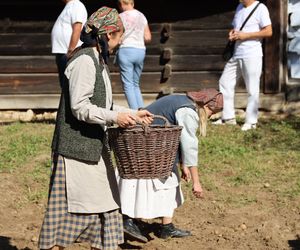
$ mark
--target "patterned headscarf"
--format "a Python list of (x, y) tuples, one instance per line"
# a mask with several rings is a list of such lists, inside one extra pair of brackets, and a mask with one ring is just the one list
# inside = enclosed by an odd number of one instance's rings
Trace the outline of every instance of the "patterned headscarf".
[(223, 108), (223, 94), (215, 89), (211, 88), (207, 88), (209, 89), (204, 89), (200, 91), (187, 92), (187, 96), (189, 97), (195, 102), (199, 105), (202, 106), (207, 105), (213, 113), (214, 114), (221, 111)]
[(120, 31), (123, 27), (123, 25), (117, 10), (113, 8), (111, 8), (104, 6), (99, 9), (90, 16), (87, 21), (85, 25), (85, 33), (96, 32), (98, 36), (104, 34), (108, 33)]

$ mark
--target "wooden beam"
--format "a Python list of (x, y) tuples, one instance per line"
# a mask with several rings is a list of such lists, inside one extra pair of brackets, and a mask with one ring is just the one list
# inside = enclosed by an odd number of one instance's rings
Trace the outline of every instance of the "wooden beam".
[[(186, 55), (202, 53), (207, 54), (212, 53), (215, 49), (219, 52), (223, 49), (226, 40), (227, 30), (203, 30), (187, 31), (184, 30), (180, 31), (172, 31), (172, 34), (166, 42), (161, 44), (161, 36), (159, 32), (152, 32), (152, 42), (147, 45), (147, 54), (160, 54), (166, 48), (172, 47), (174, 54), (179, 54), (176, 52), (180, 50), (180, 54), (186, 54)], [(51, 55), (51, 37), (49, 33), (0, 33), (0, 54), (3, 55)]]
[(281, 91), (281, 84), (282, 78), (281, 73), (282, 71), (281, 66), (283, 49), (282, 38), (283, 31), (282, 22), (282, 17), (281, 13), (283, 12), (281, 1), (267, 1), (266, 4), (269, 10), (270, 15), (272, 23), (273, 33), (272, 37), (265, 39), (264, 54), (264, 90), (263, 88), (264, 93), (277, 93)]
[[(50, 109), (57, 110), (59, 102), (60, 94), (40, 94), (32, 95), (34, 94), (17, 95), (14, 94), (10, 95), (0, 95), (0, 110), (14, 110), (43, 109)], [(279, 112), (285, 109), (285, 101), (284, 94), (269, 95), (267, 94), (260, 94), (260, 110), (266, 111)], [(247, 94), (243, 93), (237, 93), (235, 96), (235, 107), (238, 109), (245, 109), (246, 107)], [(118, 94), (113, 94), (113, 99), (116, 104), (124, 106), (128, 106), (123, 92)], [(158, 97), (159, 93), (149, 93), (147, 94), (143, 93), (143, 97), (145, 105), (148, 105), (154, 101)], [(182, 92), (175, 92), (172, 94), (185, 94)]]
[[(191, 90), (197, 90), (210, 87), (218, 89), (218, 82), (221, 75), (222, 71), (205, 71), (199, 72), (190, 71), (176, 72), (172, 71), (172, 73), (168, 79), (163, 83), (161, 83), (161, 72), (144, 72), (141, 77), (141, 91), (144, 93), (160, 92), (163, 88), (174, 88), (175, 91), (180, 92)], [(55, 94), (60, 93), (59, 83), (57, 74), (0, 74), (0, 94)], [(111, 73), (112, 85), (113, 93), (123, 93), (123, 91), (119, 73)], [(243, 83), (241, 80), (236, 87), (236, 92), (245, 92), (245, 88)]]
[[(9, 74), (32, 73), (57, 73), (57, 68), (54, 56), (0, 56), (0, 74), (11, 73)], [(220, 55), (174, 55), (168, 62), (172, 67), (172, 71), (218, 71), (223, 69), (225, 63), (223, 61)], [(162, 63), (159, 55), (146, 55), (144, 65), (143, 72), (161, 72), (166, 62)], [(114, 55), (109, 60), (109, 67), (111, 72), (119, 72), (118, 66), (113, 65)]]

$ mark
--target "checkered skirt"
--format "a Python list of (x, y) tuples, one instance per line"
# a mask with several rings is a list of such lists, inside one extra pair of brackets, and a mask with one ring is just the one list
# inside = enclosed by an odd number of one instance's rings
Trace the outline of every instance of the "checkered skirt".
[(59, 246), (66, 247), (76, 242), (88, 242), (92, 247), (100, 249), (117, 249), (119, 244), (123, 243), (123, 225), (122, 216), (119, 210), (115, 210), (97, 214), (88, 214), (68, 213), (67, 208), (65, 177), (65, 167), (63, 158), (59, 155), (54, 155), (53, 159), (48, 201), (48, 205), (41, 230), (39, 240), (39, 249), (49, 249), (56, 245)]

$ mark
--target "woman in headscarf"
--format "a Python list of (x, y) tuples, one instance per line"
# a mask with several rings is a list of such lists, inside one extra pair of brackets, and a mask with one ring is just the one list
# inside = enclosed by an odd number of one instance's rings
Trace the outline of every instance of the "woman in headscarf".
[(111, 84), (106, 63), (107, 57), (119, 43), (123, 32), (123, 26), (118, 14), (117, 10), (103, 6), (90, 16), (81, 34), (82, 46), (75, 51), (69, 61), (65, 72), (66, 84), (63, 86), (52, 144), (52, 169), (49, 188), (48, 205), (39, 238), (39, 248), (60, 250), (76, 242), (88, 242), (92, 249), (117, 249), (119, 244), (123, 242), (123, 227), (118, 190), (110, 155), (107, 139), (106, 126), (114, 123), (122, 127), (134, 126), (137, 121), (147, 123), (152, 122), (151, 113), (145, 110), (141, 111), (132, 110), (112, 104), (112, 95)]
[[(158, 236), (163, 239), (175, 237), (183, 237), (190, 236), (191, 232), (177, 228), (172, 222), (173, 215), (176, 208), (183, 204), (184, 200), (181, 190), (180, 183), (180, 177), (177, 163), (180, 162), (181, 172), (181, 178), (187, 181), (192, 180), (192, 187), (193, 195), (197, 198), (203, 197), (203, 190), (199, 180), (198, 167), (198, 139), (197, 132), (199, 128), (199, 135), (205, 136), (207, 121), (211, 115), (222, 110), (223, 104), (223, 97), (221, 93), (214, 89), (206, 89), (199, 91), (189, 92), (185, 95), (173, 95), (165, 96), (157, 100), (145, 108), (147, 110), (156, 115), (164, 116), (173, 125), (178, 125), (183, 127), (181, 132), (180, 141), (180, 145), (175, 163), (171, 174), (168, 178), (152, 179), (123, 179), (118, 176), (118, 182), (121, 200), (122, 213), (124, 214), (124, 232), (126, 237), (147, 243), (147, 239), (139, 226), (139, 222), (133, 219), (145, 219), (162, 218), (162, 224)], [(164, 122), (155, 118), (154, 123), (159, 124)]]

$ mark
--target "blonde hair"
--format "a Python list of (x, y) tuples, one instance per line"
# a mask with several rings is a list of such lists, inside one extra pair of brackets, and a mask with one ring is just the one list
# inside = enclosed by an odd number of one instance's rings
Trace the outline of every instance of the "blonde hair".
[(207, 129), (208, 116), (204, 108), (205, 107), (201, 107), (197, 105), (197, 111), (199, 118), (199, 136), (201, 136), (206, 137)]
[(117, 1), (121, 4), (122, 3), (126, 5), (131, 4), (129, 5), (134, 5), (134, 0), (119, 0)]

